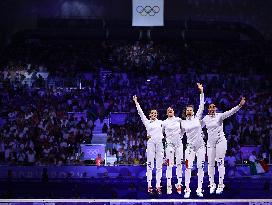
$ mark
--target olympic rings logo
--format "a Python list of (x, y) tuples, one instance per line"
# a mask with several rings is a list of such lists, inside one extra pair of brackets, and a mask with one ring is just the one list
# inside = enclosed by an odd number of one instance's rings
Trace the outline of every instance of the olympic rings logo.
[(155, 6), (151, 7), (152, 6), (148, 6), (142, 7), (144, 6), (138, 6), (136, 9), (137, 13), (138, 13), (142, 16), (147, 16), (147, 15), (151, 16), (155, 16), (156, 14), (160, 12), (160, 10), (159, 6)]
[(86, 156), (97, 156), (100, 152), (100, 150), (98, 149), (89, 149), (91, 150), (87, 150), (86, 154), (88, 155)]

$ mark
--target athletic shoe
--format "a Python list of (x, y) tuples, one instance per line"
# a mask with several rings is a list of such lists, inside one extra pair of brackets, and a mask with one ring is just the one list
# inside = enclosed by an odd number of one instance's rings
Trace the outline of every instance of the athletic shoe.
[(184, 191), (185, 195), (184, 193), (184, 198), (189, 198), (190, 196), (190, 194), (191, 190), (187, 188), (186, 187)]
[(201, 189), (199, 187), (196, 191), (196, 192), (199, 197), (203, 197), (203, 192), (205, 192)]
[(178, 194), (181, 194), (182, 192), (182, 186), (177, 184), (176, 183), (176, 187)]
[(152, 187), (148, 187), (148, 191), (147, 191), (149, 195), (153, 195), (154, 193), (153, 192), (153, 188)]
[(207, 187), (210, 187), (210, 194), (213, 194), (215, 192), (216, 188), (216, 184), (214, 183), (212, 184), (211, 184)]
[(157, 194), (160, 195), (162, 194), (161, 187), (157, 187), (156, 190)]
[(216, 190), (216, 194), (222, 194), (223, 190), (225, 186), (224, 184), (219, 184)]
[(167, 187), (167, 194), (172, 194), (172, 186), (170, 185), (168, 186)]

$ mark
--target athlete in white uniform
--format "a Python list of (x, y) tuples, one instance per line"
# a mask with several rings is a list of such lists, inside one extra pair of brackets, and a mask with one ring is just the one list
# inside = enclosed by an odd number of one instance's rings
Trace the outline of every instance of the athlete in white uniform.
[(146, 128), (148, 138), (146, 151), (147, 153), (147, 173), (146, 173), (148, 185), (148, 193), (152, 194), (153, 193), (152, 184), (151, 186), (152, 175), (152, 171), (154, 167), (154, 159), (156, 159), (156, 190), (158, 194), (162, 194), (161, 189), (162, 166), (163, 162), (164, 152), (162, 140), (163, 138), (162, 125), (162, 121), (157, 119), (157, 111), (155, 110), (151, 110), (149, 115), (150, 119), (148, 120), (146, 116), (144, 114), (138, 102), (137, 101), (137, 97), (133, 95), (133, 99), (136, 105), (137, 109), (142, 121), (144, 124)]
[[(202, 126), (206, 126), (208, 134), (207, 148), (208, 162), (208, 172), (210, 185), (210, 194), (214, 193), (216, 190), (216, 194), (220, 194), (223, 192), (224, 186), (223, 182), (225, 173), (224, 160), (227, 148), (227, 141), (224, 134), (223, 129), (223, 120), (229, 117), (238, 111), (245, 103), (245, 98), (243, 97), (238, 105), (230, 110), (223, 113), (216, 113), (216, 107), (213, 103), (209, 105), (209, 114), (204, 117), (202, 121)], [(215, 165), (215, 161), (217, 161), (218, 170), (219, 174), (219, 183), (217, 189), (216, 188), (216, 184), (214, 183)]]
[(205, 160), (205, 144), (202, 135), (202, 130), (201, 123), (202, 115), (204, 108), (204, 96), (203, 89), (202, 85), (198, 83), (198, 87), (201, 93), (200, 96), (200, 104), (197, 112), (195, 116), (194, 115), (193, 106), (186, 106), (186, 120), (182, 120), (182, 128), (186, 132), (187, 140), (187, 147), (185, 151), (186, 168), (185, 173), (185, 191), (184, 198), (189, 198), (191, 190), (189, 186), (191, 177), (191, 170), (193, 167), (193, 163), (196, 155), (197, 157), (198, 179), (198, 187), (196, 192), (199, 197), (203, 197), (202, 185), (204, 176), (204, 169), (203, 171)]
[(174, 116), (174, 111), (172, 107), (167, 108), (167, 114), (168, 118), (167, 119), (163, 121), (163, 131), (165, 132), (166, 136), (166, 157), (168, 161), (168, 164), (166, 172), (167, 182), (167, 194), (171, 194), (172, 192), (172, 186), (171, 182), (172, 176), (172, 166), (173, 168), (175, 157), (176, 159), (176, 173), (178, 181), (176, 185), (177, 191), (180, 195), (182, 190), (181, 186), (182, 178), (182, 169), (183, 151), (183, 147), (182, 140), (183, 134), (181, 128), (181, 118)]

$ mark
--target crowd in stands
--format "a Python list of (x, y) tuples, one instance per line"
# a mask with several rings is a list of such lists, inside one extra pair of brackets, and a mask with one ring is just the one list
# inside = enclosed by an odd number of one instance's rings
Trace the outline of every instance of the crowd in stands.
[(93, 125), (93, 121), (90, 117), (89, 120), (74, 118), (73, 114), (69, 115), (66, 113), (76, 111), (80, 108), (86, 108), (87, 102), (80, 102), (83, 104), (78, 104), (72, 100), (78, 95), (83, 99), (85, 94), (77, 91), (65, 92), (47, 90), (43, 90), (31, 88), (26, 89), (25, 87), (16, 88), (9, 86), (1, 87), (1, 94), (2, 100), (1, 113), (5, 120), (2, 124), (0, 146), (1, 160), (11, 164), (38, 164), (42, 165), (47, 164), (70, 164), (79, 163), (80, 155), (80, 143), (90, 142), (91, 140)]
[[(207, 105), (212, 102), (216, 104), (220, 113), (237, 105), (242, 95), (246, 97), (246, 104), (236, 115), (226, 120), (224, 129), (228, 140), (228, 156), (235, 156), (236, 163), (243, 163), (241, 147), (245, 145), (261, 145), (261, 153), (271, 154), (272, 148), (272, 116), (271, 77), (261, 73), (266, 64), (260, 48), (255, 45), (215, 45), (208, 43), (201, 43), (185, 47), (180, 44), (173, 44), (150, 42), (97, 42), (93, 44), (86, 43), (85, 46), (70, 44), (50, 44), (39, 42), (25, 42), (7, 47), (1, 62), (2, 70), (0, 74), (1, 106), (0, 110), (2, 121), (0, 131), (0, 157), (1, 163), (15, 164), (81, 164), (80, 143), (91, 143), (94, 120), (103, 119), (111, 112), (128, 112), (131, 116), (123, 126), (113, 126), (103, 129), (108, 134), (107, 151), (110, 155), (116, 155), (118, 164), (144, 164), (146, 160), (146, 136), (145, 129), (137, 113), (136, 108), (132, 100), (132, 95), (136, 94), (146, 115), (151, 108), (157, 109), (159, 113), (159, 119), (166, 119), (166, 109), (170, 106), (174, 107), (175, 115), (181, 117), (185, 105), (192, 104), (198, 108), (199, 98), (196, 83), (201, 82), (204, 86), (206, 105), (204, 114), (207, 114)], [(51, 79), (67, 78), (73, 81), (80, 79), (80, 86), (74, 89), (47, 85)], [(24, 85), (22, 71), (30, 73), (44, 71), (49, 73), (48, 79), (44, 79), (40, 76), (36, 77), (31, 86)], [(78, 119), (67, 113), (78, 112), (86, 113), (87, 117)]]

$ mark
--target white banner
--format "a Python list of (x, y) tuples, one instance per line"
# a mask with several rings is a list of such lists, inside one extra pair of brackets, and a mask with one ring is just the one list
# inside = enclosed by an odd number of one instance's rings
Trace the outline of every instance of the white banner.
[(132, 22), (132, 26), (163, 26), (164, 24), (164, 0), (133, 0), (133, 6), (132, 8), (133, 10), (132, 15), (133, 13)]

